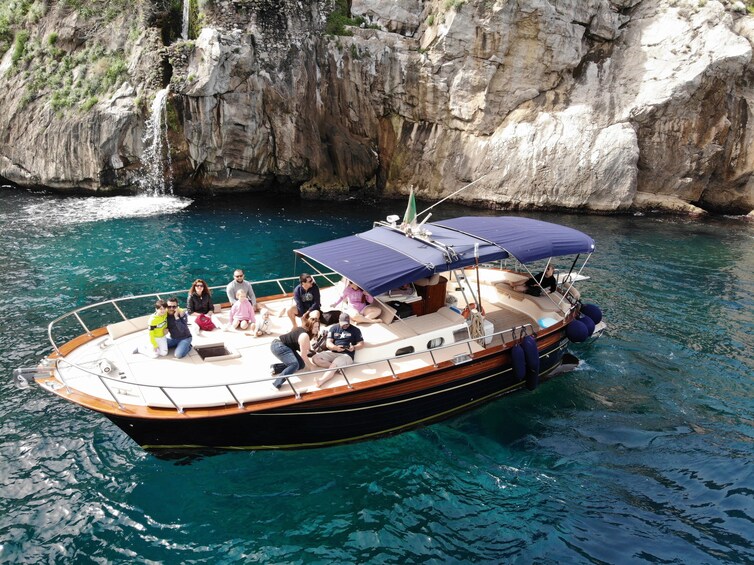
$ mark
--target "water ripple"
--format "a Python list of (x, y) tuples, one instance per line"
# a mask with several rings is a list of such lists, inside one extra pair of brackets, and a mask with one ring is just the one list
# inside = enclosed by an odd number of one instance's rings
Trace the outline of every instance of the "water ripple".
[[(107, 420), (32, 388), (17, 392), (7, 378), (0, 386), (0, 562), (190, 562), (194, 563), (279, 562), (700, 563), (752, 563), (750, 540), (754, 525), (754, 360), (754, 265), (753, 226), (740, 221), (562, 216), (541, 216), (585, 230), (596, 238), (599, 249), (590, 262), (589, 300), (603, 307), (610, 329), (594, 347), (573, 347), (583, 361), (578, 370), (527, 393), (504, 398), (457, 418), (392, 438), (329, 449), (293, 452), (175, 454), (173, 458), (143, 452)], [(0, 374), (8, 377), (15, 366), (33, 364), (48, 351), (46, 322), (78, 305), (155, 288), (182, 288), (197, 276), (222, 285), (236, 266), (246, 267), (254, 277), (294, 274), (305, 267), (287, 260), (292, 246), (299, 247), (369, 226), (371, 221), (401, 208), (394, 203), (332, 210), (332, 203), (247, 201), (165, 202), (156, 207), (134, 200), (71, 198), (0, 190), (0, 237), (11, 243), (0, 248), (0, 280), (8, 307), (0, 333)]]

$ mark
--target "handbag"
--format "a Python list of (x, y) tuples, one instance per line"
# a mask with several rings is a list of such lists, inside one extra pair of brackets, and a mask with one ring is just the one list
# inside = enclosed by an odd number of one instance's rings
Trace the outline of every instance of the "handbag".
[(205, 314), (200, 314), (196, 319), (196, 325), (202, 330), (210, 331), (216, 328), (216, 327), (211, 318)]

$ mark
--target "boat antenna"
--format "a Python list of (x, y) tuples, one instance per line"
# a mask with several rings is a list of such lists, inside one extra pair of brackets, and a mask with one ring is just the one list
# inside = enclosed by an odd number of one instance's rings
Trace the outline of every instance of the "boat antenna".
[(416, 215), (417, 218), (422, 215), (426, 213), (433, 208), (438, 205), (468, 188), (483, 179), (491, 173), (485, 173), (485, 174), (473, 181), (465, 185), (451, 194), (442, 199), (435, 203), (430, 206)]

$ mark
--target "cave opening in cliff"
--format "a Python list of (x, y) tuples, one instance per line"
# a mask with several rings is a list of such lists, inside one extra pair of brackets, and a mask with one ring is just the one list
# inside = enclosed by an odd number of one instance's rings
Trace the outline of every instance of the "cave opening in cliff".
[(162, 88), (166, 88), (170, 84), (172, 77), (173, 71), (173, 67), (166, 58), (161, 61), (161, 84)]
[(167, 10), (160, 19), (159, 25), (161, 34), (161, 40), (164, 45), (169, 45), (182, 37), (183, 19), (183, 8), (181, 2), (170, 2)]

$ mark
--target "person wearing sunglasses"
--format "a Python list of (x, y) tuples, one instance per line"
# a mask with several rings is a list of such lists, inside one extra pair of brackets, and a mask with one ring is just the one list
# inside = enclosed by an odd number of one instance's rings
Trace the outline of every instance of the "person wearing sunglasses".
[(168, 350), (175, 349), (175, 358), (179, 359), (185, 357), (191, 351), (192, 343), (192, 335), (188, 326), (188, 317), (185, 311), (178, 306), (178, 297), (170, 297), (167, 301), (167, 327), (169, 334), (167, 341), (167, 346)]
[(286, 312), (292, 324), (293, 329), (297, 327), (297, 323), (296, 318), (302, 318), (306, 317), (318, 320), (321, 308), (320, 299), (320, 290), (312, 276), (307, 273), (300, 274), (300, 282), (295, 288), (293, 292), (293, 297), (294, 303)]
[(254, 292), (250, 283), (246, 281), (244, 271), (240, 269), (236, 269), (233, 276), (233, 280), (229, 282), (226, 288), (226, 294), (231, 305), (235, 304), (238, 290), (244, 290), (248, 299), (252, 304), (255, 311), (259, 311)]
[(211, 329), (207, 323), (206, 329), (210, 330), (221, 326), (220, 321), (213, 317), (214, 311), (214, 305), (212, 300), (211, 291), (204, 280), (198, 278), (193, 282), (188, 294), (186, 308), (188, 315), (193, 317), (192, 321), (202, 330), (201, 322), (199, 320), (202, 316), (209, 318), (213, 326)]

